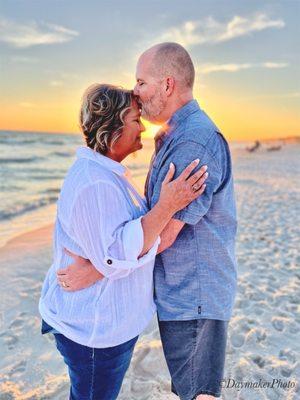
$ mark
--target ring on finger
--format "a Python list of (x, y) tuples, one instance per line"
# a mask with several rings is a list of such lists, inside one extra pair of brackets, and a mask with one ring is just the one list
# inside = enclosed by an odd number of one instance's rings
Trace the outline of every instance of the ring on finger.
[(199, 188), (199, 187), (197, 184), (192, 186), (192, 189), (195, 193)]
[(61, 282), (63, 287), (65, 288), (68, 287), (66, 283), (66, 282), (63, 281)]

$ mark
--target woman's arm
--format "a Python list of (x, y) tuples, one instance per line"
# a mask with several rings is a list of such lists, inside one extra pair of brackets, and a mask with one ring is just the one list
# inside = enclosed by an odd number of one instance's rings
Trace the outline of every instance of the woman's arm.
[[(173, 215), (178, 211), (185, 207), (203, 193), (205, 189), (204, 183), (207, 177), (206, 171), (207, 167), (205, 165), (198, 171), (194, 175), (190, 176), (192, 172), (199, 163), (199, 160), (194, 160), (182, 173), (178, 178), (172, 181), (175, 171), (175, 167), (173, 163), (171, 163), (168, 171), (162, 183), (160, 196), (158, 202), (142, 219), (142, 223), (144, 234), (144, 245), (140, 256), (144, 255), (152, 246), (155, 241), (170, 221)], [(198, 190), (194, 192), (193, 187), (193, 186), (197, 185)]]
[(171, 246), (175, 241), (179, 233), (182, 229), (185, 224), (184, 222), (176, 219), (172, 218), (162, 232), (160, 236), (161, 240), (160, 244), (157, 251), (157, 254), (159, 254)]
[[(171, 181), (175, 171), (174, 165), (171, 165), (169, 170), (162, 184), (161, 193), (158, 203), (141, 219), (141, 224), (143, 233), (143, 237), (134, 239), (132, 228), (133, 226), (136, 230), (139, 225), (137, 220), (130, 221), (116, 233), (117, 238), (111, 247), (112, 251), (117, 253), (121, 243), (126, 252), (126, 248), (131, 246), (133, 242), (137, 242), (135, 250), (138, 246), (139, 240), (143, 240), (140, 253), (136, 254), (137, 260), (131, 260), (135, 252), (130, 252), (125, 254), (125, 259), (122, 260), (108, 256), (104, 260), (99, 257), (97, 249), (97, 238), (101, 231), (97, 223), (94, 228), (94, 238), (91, 234), (91, 228), (80, 237), (86, 240), (86, 252), (91, 262), (76, 256), (75, 263), (64, 269), (59, 270), (57, 273), (59, 283), (67, 284), (69, 287), (64, 290), (77, 290), (89, 286), (104, 276), (116, 278), (119, 267), (122, 271), (118, 277), (126, 276), (131, 270), (144, 264), (154, 257), (157, 251), (158, 243), (157, 244), (158, 237), (176, 212), (183, 208), (201, 194), (202, 194), (205, 188), (204, 182), (207, 176), (205, 166), (193, 175), (189, 176), (193, 170), (200, 161), (196, 160), (188, 166), (176, 180)], [(86, 215), (82, 219), (81, 210), (79, 214), (81, 218), (77, 223), (80, 232), (82, 232), (83, 226), (87, 223), (90, 216)], [(156, 242), (156, 246), (154, 254), (146, 254), (150, 251), (153, 252), (153, 246)], [(109, 225), (114, 222), (110, 218)]]

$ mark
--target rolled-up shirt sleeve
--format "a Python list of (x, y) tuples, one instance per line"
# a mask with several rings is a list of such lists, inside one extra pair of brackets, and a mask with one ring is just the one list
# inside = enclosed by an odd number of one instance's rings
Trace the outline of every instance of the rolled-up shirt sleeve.
[(141, 267), (155, 258), (160, 241), (159, 236), (149, 251), (144, 256), (139, 257), (144, 245), (144, 235), (141, 221), (142, 216), (133, 220), (128, 200), (119, 188), (110, 182), (100, 181), (84, 188), (77, 197), (74, 202), (71, 221), (72, 227), (72, 235), (83, 251), (85, 255), (92, 263), (105, 277), (109, 278), (118, 279), (126, 276), (137, 268)]
[(206, 188), (203, 194), (197, 198), (186, 207), (174, 214), (173, 218), (188, 224), (193, 225), (197, 224), (200, 220), (207, 212), (211, 205), (213, 196), (220, 185), (221, 181), (221, 172), (214, 159), (202, 145), (192, 142), (185, 142), (179, 144), (171, 150), (169, 154), (165, 157), (164, 162), (161, 166), (158, 173), (158, 177), (153, 190), (153, 195), (150, 202), (151, 208), (155, 205), (159, 198), (162, 182), (168, 170), (170, 162), (173, 162), (175, 166), (175, 174), (173, 179), (176, 179), (189, 164), (194, 160), (198, 158), (200, 162), (193, 172), (193, 173), (200, 169), (202, 165), (207, 165), (209, 175), (206, 184)]

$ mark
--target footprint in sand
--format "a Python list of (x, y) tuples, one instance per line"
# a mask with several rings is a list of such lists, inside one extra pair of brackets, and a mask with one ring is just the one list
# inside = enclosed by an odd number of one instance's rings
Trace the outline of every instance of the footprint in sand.
[(246, 336), (246, 342), (248, 343), (252, 342), (255, 343), (259, 343), (264, 342), (267, 338), (267, 333), (265, 329), (263, 328), (258, 327), (258, 328), (253, 327), (248, 333)]
[(254, 308), (253, 310), (256, 315), (260, 316), (264, 314), (265, 310), (261, 307), (254, 307)]
[(9, 326), (9, 329), (13, 329), (20, 328), (24, 326), (28, 317), (28, 313), (26, 312), (22, 312), (17, 315), (17, 316), (12, 322)]
[(280, 332), (284, 330), (284, 322), (282, 318), (277, 317), (273, 317), (272, 320), (272, 324), (274, 328), (278, 331), (280, 331)]
[(299, 326), (297, 326), (294, 324), (289, 327), (289, 332), (293, 334), (299, 334)]
[(230, 340), (233, 347), (238, 348), (243, 346), (245, 341), (245, 339), (243, 335), (236, 333), (231, 335)]
[(23, 326), (24, 322), (23, 319), (19, 318), (15, 319), (9, 326), (9, 328), (17, 328)]
[(288, 361), (292, 363), (293, 365), (296, 361), (296, 356), (294, 352), (289, 349), (281, 349), (279, 352), (279, 359)]
[(259, 368), (263, 368), (265, 366), (266, 362), (261, 356), (254, 356), (252, 359), (252, 360)]
[(296, 314), (296, 313), (298, 309), (298, 305), (296, 304), (285, 304), (284, 307), (287, 312), (292, 312), (290, 313)]
[(14, 366), (12, 368), (9, 374), (9, 376), (11, 376), (24, 372), (26, 369), (27, 362), (24, 360), (22, 360)]
[(281, 374), (284, 378), (288, 378), (292, 375), (293, 369), (288, 367), (283, 367), (280, 372), (281, 372)]
[(19, 340), (18, 337), (10, 333), (6, 332), (6, 336), (4, 337), (4, 341), (8, 348), (10, 350), (14, 349)]

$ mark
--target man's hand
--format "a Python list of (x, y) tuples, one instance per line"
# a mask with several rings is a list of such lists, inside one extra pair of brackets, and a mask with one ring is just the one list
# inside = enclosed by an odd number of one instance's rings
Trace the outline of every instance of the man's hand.
[(104, 277), (93, 265), (90, 261), (80, 256), (76, 255), (65, 249), (65, 251), (68, 255), (74, 259), (74, 263), (67, 266), (67, 268), (59, 269), (57, 272), (57, 276), (58, 282), (62, 289), (69, 292), (84, 289), (92, 285)]

